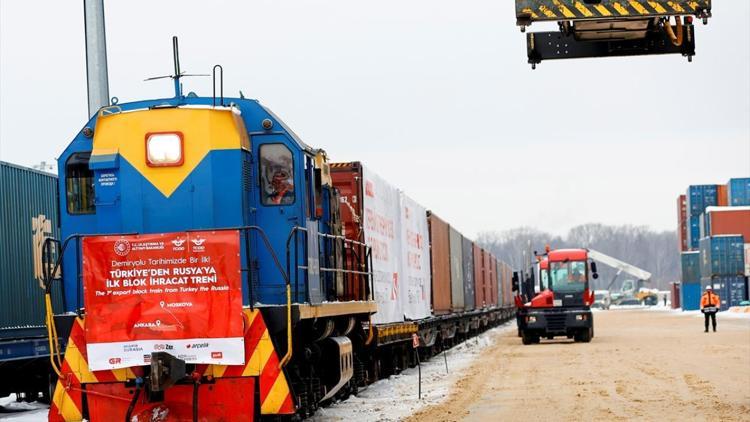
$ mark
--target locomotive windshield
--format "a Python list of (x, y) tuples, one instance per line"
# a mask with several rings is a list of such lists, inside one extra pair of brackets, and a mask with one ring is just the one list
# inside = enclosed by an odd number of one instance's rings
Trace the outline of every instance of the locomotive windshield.
[(294, 173), (292, 153), (287, 147), (281, 144), (265, 144), (260, 147), (260, 174), (262, 190), (262, 199), (264, 205), (286, 205), (291, 204), (295, 201), (294, 182)]
[(551, 270), (550, 275), (552, 291), (560, 293), (580, 293), (584, 291), (586, 287), (586, 261), (569, 261), (567, 262), (554, 262), (550, 263)]

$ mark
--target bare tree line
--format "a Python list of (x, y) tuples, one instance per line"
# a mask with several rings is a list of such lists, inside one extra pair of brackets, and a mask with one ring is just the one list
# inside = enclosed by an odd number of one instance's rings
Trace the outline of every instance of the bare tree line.
[[(533, 251), (543, 252), (546, 244), (553, 248), (592, 248), (653, 273), (650, 288), (668, 289), (669, 282), (680, 280), (680, 262), (677, 250), (677, 237), (675, 231), (654, 231), (645, 226), (628, 225), (614, 226), (592, 223), (572, 227), (565, 236), (555, 236), (532, 227), (521, 227), (501, 232), (481, 232), (478, 237), (478, 243), (517, 270), (526, 266)], [(617, 272), (604, 265), (599, 265), (600, 278), (593, 283), (596, 289), (606, 288)], [(619, 289), (622, 281), (633, 277), (621, 273), (611, 288)]]

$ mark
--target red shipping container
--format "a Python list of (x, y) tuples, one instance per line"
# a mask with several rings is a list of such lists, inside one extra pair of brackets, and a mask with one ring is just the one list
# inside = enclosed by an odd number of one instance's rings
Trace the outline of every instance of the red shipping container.
[(493, 279), (492, 270), (492, 254), (487, 251), (484, 251), (484, 269), (485, 273), (484, 284), (484, 306), (489, 307), (492, 303), (492, 277)]
[[(340, 191), (340, 211), (344, 234), (349, 239), (364, 243), (365, 239), (362, 224), (363, 219), (362, 170), (361, 164), (357, 162), (337, 163), (331, 164), (331, 175), (334, 186)], [(344, 291), (341, 300), (348, 301), (365, 299), (365, 277), (353, 274), (345, 274), (344, 279)], [(351, 253), (347, 253), (347, 268), (360, 270), (361, 259), (357, 258), (365, 256), (365, 249), (356, 245), (352, 245)]]
[(670, 282), (671, 308), (676, 309), (680, 308), (680, 290), (681, 284), (678, 282)]
[(720, 206), (728, 206), (728, 186), (726, 185), (717, 185), (717, 205)]
[(432, 213), (428, 212), (428, 220), (430, 237), (431, 253), (432, 287), (432, 303), (434, 315), (451, 313), (451, 279), (450, 264), (449, 229), (448, 224)]
[(485, 294), (486, 272), (486, 252), (475, 244), (474, 245), (474, 254), (475, 286), (475, 308), (478, 309), (485, 307)]
[(745, 243), (750, 243), (750, 207), (745, 206), (743, 207), (708, 207), (706, 211), (709, 220), (708, 221), (710, 229), (710, 236), (721, 235), (743, 235)]
[(678, 228), (677, 232), (678, 236), (679, 245), (678, 245), (680, 252), (688, 251), (688, 240), (687, 205), (686, 199), (686, 195), (679, 195), (677, 199), (677, 206)]
[(498, 284), (500, 280), (500, 275), (498, 272), (497, 263), (497, 259), (493, 254), (492, 259), (492, 296), (490, 296), (490, 301), (491, 299), (493, 305), (497, 307), (497, 294)]

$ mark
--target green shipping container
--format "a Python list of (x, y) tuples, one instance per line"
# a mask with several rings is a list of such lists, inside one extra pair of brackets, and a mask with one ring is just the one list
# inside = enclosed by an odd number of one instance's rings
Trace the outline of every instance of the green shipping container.
[[(47, 237), (59, 238), (57, 176), (4, 162), (0, 162), (0, 340), (22, 338), (46, 334), (45, 322), (44, 292), (41, 286), (42, 275), (41, 256), (42, 245)], [(53, 306), (56, 312), (62, 310), (62, 297), (59, 285), (53, 287)]]

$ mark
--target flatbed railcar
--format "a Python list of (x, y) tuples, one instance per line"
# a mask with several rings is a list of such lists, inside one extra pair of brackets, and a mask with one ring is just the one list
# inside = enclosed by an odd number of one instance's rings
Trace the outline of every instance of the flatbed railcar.
[[(217, 420), (231, 415), (231, 420), (307, 416), (321, 405), (346, 396), (376, 380), (416, 363), (416, 352), (426, 357), (512, 317), (513, 307), (501, 298), (500, 276), (482, 272), (485, 300), (475, 306), (434, 311), (432, 295), (422, 297), (421, 314), (405, 315), (400, 308), (391, 309), (398, 318), (378, 320), (385, 312), (382, 293), (376, 288), (374, 256), (378, 252), (370, 240), (348, 236), (340, 186), (333, 182), (326, 152), (307, 145), (274, 114), (256, 100), (218, 96), (204, 97), (183, 93), (179, 73), (175, 73), (175, 97), (111, 105), (96, 112), (58, 158), (61, 240), (45, 242), (45, 252), (61, 257), (44, 274), (47, 294), (62, 293), (62, 305), (51, 304), (47, 312), (54, 317), (48, 329), (55, 345), (68, 342), (51, 353), (56, 379), (49, 420), (101, 420), (159, 413), (176, 420)], [(126, 364), (119, 354), (103, 360), (91, 341), (94, 332), (122, 329), (123, 322), (102, 318), (93, 298), (104, 280), (96, 277), (97, 265), (121, 265), (135, 250), (182, 248), (187, 239), (201, 249), (206, 235), (227, 235), (226, 251), (237, 251), (238, 286), (233, 293), (242, 299), (241, 313), (227, 315), (228, 324), (241, 324), (244, 348), (227, 350), (244, 357), (241, 364), (211, 363), (221, 352), (204, 359), (178, 352), (182, 339), (156, 336), (143, 343), (136, 339), (122, 347), (142, 354), (140, 364)], [(147, 320), (146, 298), (136, 295), (132, 306), (118, 308), (129, 317), (124, 331), (166, 328)], [(497, 268), (499, 263), (485, 251), (482, 266)], [(431, 288), (435, 275), (424, 271), (423, 287)], [(106, 252), (117, 259), (97, 263), (99, 254)], [(170, 306), (169, 298), (161, 298), (161, 309)], [(420, 348), (411, 348), (416, 333)], [(468, 241), (473, 253), (479, 247)], [(393, 242), (400, 247), (401, 236)]]

